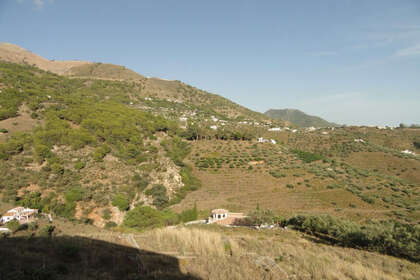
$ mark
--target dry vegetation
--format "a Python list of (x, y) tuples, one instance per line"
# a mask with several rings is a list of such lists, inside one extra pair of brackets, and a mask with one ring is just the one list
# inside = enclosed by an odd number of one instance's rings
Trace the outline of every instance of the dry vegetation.
[(301, 234), (290, 230), (260, 231), (249, 229), (209, 227), (183, 228), (185, 227), (153, 230), (136, 237), (137, 242), (142, 249), (151, 250), (158, 252), (170, 252), (181, 259), (181, 271), (197, 275), (204, 279), (415, 279), (420, 277), (419, 265), (387, 256), (351, 249), (324, 245)]
[[(177, 279), (325, 279), (329, 280), (356, 279), (418, 279), (420, 275), (420, 265), (405, 260), (370, 252), (324, 244), (323, 241), (290, 229), (260, 230), (241, 228), (226, 228), (217, 226), (171, 227), (158, 229), (137, 233), (112, 232), (98, 229), (92, 226), (66, 222), (65, 220), (54, 220), (55, 230), (51, 239), (45, 239), (29, 230), (20, 231), (13, 236), (0, 240), (3, 254), (16, 255), (15, 259), (6, 263), (12, 263), (15, 270), (21, 272), (22, 261), (26, 261), (26, 271), (31, 271), (44, 265), (38, 272), (52, 274), (51, 278), (36, 278), (40, 279), (94, 279), (101, 274), (101, 279)], [(25, 256), (18, 256), (16, 250), (26, 250)], [(0, 262), (0, 266), (5, 264), (4, 259)], [(4, 276), (6, 271), (0, 270)], [(44, 227), (40, 222), (39, 227)]]

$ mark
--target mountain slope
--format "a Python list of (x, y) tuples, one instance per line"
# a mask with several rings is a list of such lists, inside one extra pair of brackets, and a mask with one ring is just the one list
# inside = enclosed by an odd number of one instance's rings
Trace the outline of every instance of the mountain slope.
[(285, 121), (288, 121), (298, 126), (303, 127), (312, 127), (310, 126), (319, 127), (332, 127), (337, 126), (337, 124), (329, 122), (319, 117), (309, 115), (299, 110), (295, 109), (271, 109), (267, 111), (264, 114), (272, 118)]
[[(9, 43), (0, 43), (0, 61), (29, 65), (37, 67), (45, 71), (74, 78), (110, 80), (130, 82), (134, 82), (134, 84), (130, 84), (130, 88), (135, 87), (135, 93), (130, 93), (131, 101), (141, 101), (140, 98), (154, 98), (146, 105), (142, 104), (142, 108), (149, 107), (154, 107), (147, 110), (160, 114), (165, 113), (165, 117), (170, 117), (176, 119), (183, 115), (199, 114), (202, 119), (209, 118), (213, 115), (219, 119), (233, 119), (248, 120), (260, 122), (271, 122), (272, 120), (263, 114), (250, 110), (216, 94), (212, 94), (178, 81), (155, 78), (148, 78), (122, 66), (105, 63), (97, 63), (81, 61), (61, 61), (49, 60), (42, 57), (20, 47)], [(173, 107), (179, 107), (175, 113), (167, 114), (164, 112), (171, 111)], [(197, 117), (190, 120), (197, 121)]]

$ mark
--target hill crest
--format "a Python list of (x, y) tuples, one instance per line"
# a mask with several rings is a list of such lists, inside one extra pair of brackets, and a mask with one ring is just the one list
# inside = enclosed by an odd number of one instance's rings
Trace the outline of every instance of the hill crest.
[(286, 121), (301, 127), (312, 127), (310, 126), (319, 127), (335, 127), (339, 125), (329, 122), (317, 116), (309, 115), (297, 109), (291, 109), (287, 108), (285, 109), (270, 109), (263, 114), (270, 117), (274, 119)]

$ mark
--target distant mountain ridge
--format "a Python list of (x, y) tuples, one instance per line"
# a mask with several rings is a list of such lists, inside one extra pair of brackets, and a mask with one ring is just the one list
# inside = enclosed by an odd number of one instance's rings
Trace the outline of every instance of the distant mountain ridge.
[(263, 113), (271, 118), (290, 122), (298, 126), (303, 127), (331, 127), (338, 126), (338, 124), (333, 123), (316, 116), (312, 116), (305, 113), (299, 110), (295, 109), (271, 109)]

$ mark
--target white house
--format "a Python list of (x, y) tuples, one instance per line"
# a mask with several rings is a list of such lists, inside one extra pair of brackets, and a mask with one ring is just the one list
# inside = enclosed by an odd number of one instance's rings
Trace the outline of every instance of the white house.
[(21, 207), (17, 207), (8, 211), (0, 218), (0, 222), (2, 223), (6, 223), (14, 219), (18, 220), (19, 221), (27, 221), (36, 214), (38, 213), (38, 209), (33, 209)]
[(406, 154), (413, 155), (417, 155), (412, 151), (408, 150), (405, 150), (401, 151), (401, 153)]
[(270, 139), (270, 140), (272, 144), (276, 144), (277, 143), (276, 140), (272, 139)]
[(273, 131), (271, 132), (277, 131), (281, 131), (283, 130), (279, 127), (275, 127), (273, 128), (269, 128), (268, 131)]
[(259, 137), (257, 140), (258, 143), (264, 143), (265, 141), (266, 140), (262, 137)]
[(213, 209), (210, 216), (207, 220), (207, 223), (210, 224), (216, 223), (216, 224), (228, 226), (230, 225), (234, 225), (235, 223), (239, 222), (239, 220), (244, 218), (247, 217), (242, 214), (244, 213), (234, 213), (227, 211), (229, 210), (221, 209)]
[(216, 125), (212, 125), (211, 127), (210, 125), (210, 129), (215, 130), (217, 130), (218, 127)]

